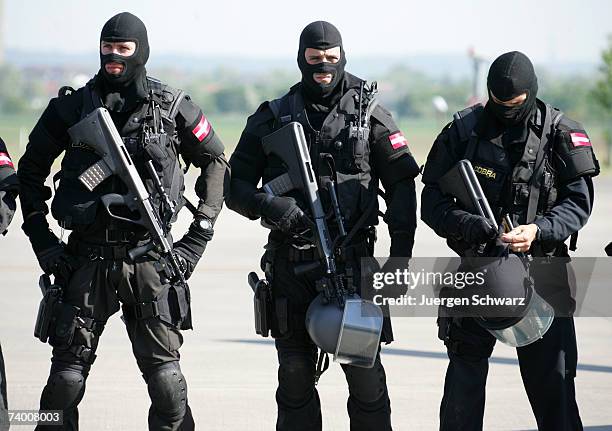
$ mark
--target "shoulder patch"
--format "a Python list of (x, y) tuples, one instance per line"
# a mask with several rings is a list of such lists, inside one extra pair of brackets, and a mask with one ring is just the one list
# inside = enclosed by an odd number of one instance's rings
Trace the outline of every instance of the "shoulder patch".
[(388, 140), (389, 139), (391, 146), (393, 150), (396, 150), (402, 147), (406, 147), (408, 144), (407, 140), (401, 131), (398, 132), (388, 136)]
[(200, 119), (192, 131), (193, 135), (201, 142), (208, 136), (211, 130), (211, 125), (207, 118), (202, 113)]
[(15, 169), (14, 168), (14, 164), (9, 155), (7, 152), (0, 152), (0, 167), (7, 167)]
[(592, 146), (591, 142), (586, 132), (578, 130), (574, 130), (576, 131), (570, 131), (569, 134), (571, 143), (573, 148), (584, 146)]
[(588, 135), (582, 124), (567, 117), (564, 115), (556, 128), (561, 132), (562, 140), (566, 143), (570, 150), (574, 148), (587, 146), (591, 148), (592, 144)]

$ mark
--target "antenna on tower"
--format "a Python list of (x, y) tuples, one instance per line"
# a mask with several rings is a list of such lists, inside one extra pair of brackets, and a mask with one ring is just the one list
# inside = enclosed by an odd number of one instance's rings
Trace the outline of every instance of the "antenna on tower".
[(468, 106), (471, 106), (482, 101), (482, 93), (480, 85), (481, 83), (481, 67), (488, 61), (484, 56), (477, 54), (477, 53), (474, 47), (468, 47), (468, 56), (472, 62), (473, 73), (472, 80), (472, 93), (468, 100)]

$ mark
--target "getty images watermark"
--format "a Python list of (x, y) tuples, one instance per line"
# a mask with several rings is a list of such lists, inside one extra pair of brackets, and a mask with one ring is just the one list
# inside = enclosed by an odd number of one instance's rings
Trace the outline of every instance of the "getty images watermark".
[(436, 258), (363, 258), (361, 264), (361, 296), (372, 301), (381, 307), (386, 315), (397, 316), (438, 316), (441, 306), (459, 316), (513, 317), (522, 313), (530, 298), (530, 290), (535, 291), (554, 307), (556, 316), (570, 315), (598, 317), (612, 317), (612, 258), (535, 258), (524, 261), (513, 255), (508, 259), (444, 257)]
[[(397, 268), (390, 272), (381, 271), (373, 274), (372, 288), (379, 293), (373, 295), (372, 300), (375, 304), (382, 306), (444, 306), (450, 308), (459, 306), (518, 305), (525, 305), (526, 296), (500, 297), (489, 294), (483, 295), (476, 293), (466, 296), (434, 296), (424, 293), (414, 293), (422, 291), (424, 286), (442, 286), (451, 287), (458, 290), (480, 288), (485, 287), (487, 270), (471, 272), (460, 271), (454, 272), (433, 272), (422, 269), (416, 272), (406, 268)], [(383, 290), (389, 287), (399, 290), (404, 286), (408, 293), (396, 297)]]

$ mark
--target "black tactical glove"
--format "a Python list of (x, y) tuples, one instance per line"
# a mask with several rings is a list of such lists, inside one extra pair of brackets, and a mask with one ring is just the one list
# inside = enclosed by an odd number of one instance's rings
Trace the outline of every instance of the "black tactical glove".
[(58, 244), (40, 252), (35, 252), (41, 268), (45, 273), (54, 275), (59, 279), (65, 282), (69, 280), (74, 270), (74, 259), (66, 251), (63, 243), (58, 243)]
[(490, 225), (484, 217), (471, 214), (465, 214), (460, 221), (459, 228), (464, 241), (471, 245), (477, 245), (485, 243), (497, 237), (498, 233), (497, 228)]
[(190, 277), (203, 254), (207, 244), (212, 239), (214, 232), (211, 221), (205, 218), (197, 218), (191, 225), (187, 233), (180, 240), (175, 243), (173, 248), (179, 262), (182, 267), (183, 274), (186, 281)]
[(52, 274), (63, 279), (63, 281), (68, 281), (73, 271), (74, 265), (74, 258), (67, 253), (64, 245), (50, 229), (47, 221), (43, 213), (37, 213), (25, 218), (22, 228), (29, 238), (42, 270), (48, 274)]
[(298, 205), (294, 198), (283, 196), (269, 196), (262, 204), (260, 212), (263, 218), (285, 233), (293, 233), (299, 229), (304, 229), (308, 226), (305, 223), (305, 215)]
[(15, 197), (13, 193), (5, 190), (0, 190), (0, 234), (5, 235), (13, 217), (16, 210), (16, 206)]

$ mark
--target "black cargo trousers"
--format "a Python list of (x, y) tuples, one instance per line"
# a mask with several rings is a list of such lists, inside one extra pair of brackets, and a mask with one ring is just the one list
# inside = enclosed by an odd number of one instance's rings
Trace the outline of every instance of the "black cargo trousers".
[[(555, 308), (557, 316), (543, 338), (531, 344), (516, 349), (522, 379), (539, 431), (579, 431), (583, 429), (576, 400), (574, 382), (577, 366), (577, 346), (574, 322), (566, 309), (568, 301), (572, 301), (568, 294), (569, 284), (566, 264), (561, 264), (532, 266), (531, 272), (536, 286), (546, 284), (549, 295), (540, 294)], [(449, 359), (440, 411), (440, 431), (482, 431), (485, 403), (485, 391), (489, 362), (496, 340), (494, 336), (478, 324), (474, 318), (461, 318), (453, 321), (439, 321), (440, 324), (448, 323), (445, 342)], [(550, 290), (555, 290), (560, 293), (550, 295)], [(445, 331), (441, 328), (442, 337)]]
[[(315, 249), (305, 250), (298, 250), (289, 244), (274, 244), (272, 241), (266, 246), (267, 250), (262, 259), (262, 267), (271, 283), (274, 303), (272, 329), (279, 362), (276, 398), (278, 409), (276, 429), (280, 431), (317, 431), (322, 429), (322, 421), (320, 400), (315, 385), (315, 376), (317, 365), (317, 347), (308, 335), (305, 325), (305, 317), (308, 306), (317, 295), (314, 276), (304, 275), (297, 276), (294, 271), (296, 266), (315, 260)], [(347, 405), (351, 431), (384, 431), (391, 430), (391, 407), (387, 389), (385, 372), (379, 354), (372, 369), (345, 365), (341, 365), (348, 384), (349, 394)], [(357, 287), (360, 281), (360, 257), (371, 256), (370, 246), (363, 241), (347, 249), (347, 260), (354, 272), (353, 279)], [(345, 264), (340, 263), (339, 268), (341, 271)]]
[(74, 233), (68, 243), (68, 250), (74, 257), (77, 264), (64, 292), (63, 301), (79, 308), (77, 322), (72, 341), (53, 346), (50, 375), (41, 397), (40, 410), (64, 410), (64, 425), (58, 427), (39, 425), (36, 430), (78, 430), (78, 405), (84, 395), (87, 376), (95, 358), (95, 352), (106, 321), (122, 307), (124, 321), (136, 361), (146, 383), (151, 401), (148, 418), (149, 430), (193, 430), (195, 426), (187, 400), (187, 385), (179, 366), (179, 352), (183, 339), (178, 328), (161, 320), (158, 311), (169, 304), (172, 311), (172, 299), (168, 300), (169, 283), (155, 260), (148, 256), (138, 257), (134, 263), (127, 256), (127, 252), (134, 245), (114, 243), (110, 244), (88, 243), (74, 239)]

